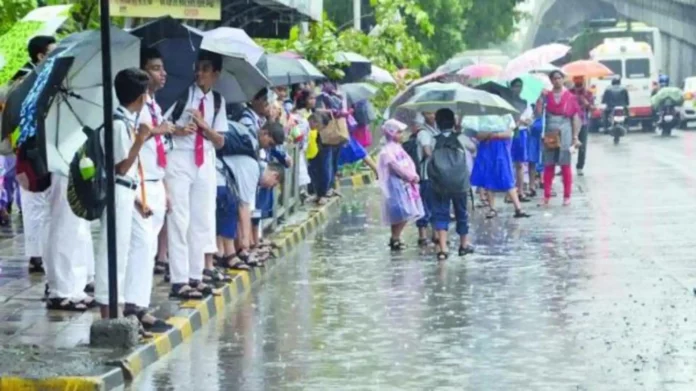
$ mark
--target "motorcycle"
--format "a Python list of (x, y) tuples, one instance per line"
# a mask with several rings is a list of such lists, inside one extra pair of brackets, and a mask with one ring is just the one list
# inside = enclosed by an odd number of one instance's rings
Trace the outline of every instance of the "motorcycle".
[(608, 131), (613, 137), (613, 141), (615, 145), (618, 145), (621, 137), (625, 136), (627, 132), (625, 127), (626, 119), (626, 109), (622, 107), (615, 107), (612, 111), (610, 118), (609, 127)]
[(662, 136), (670, 136), (673, 129), (677, 128), (680, 122), (680, 117), (678, 112), (675, 106), (671, 105), (666, 105), (668, 106), (663, 106), (660, 110), (658, 124), (658, 128), (660, 131)]

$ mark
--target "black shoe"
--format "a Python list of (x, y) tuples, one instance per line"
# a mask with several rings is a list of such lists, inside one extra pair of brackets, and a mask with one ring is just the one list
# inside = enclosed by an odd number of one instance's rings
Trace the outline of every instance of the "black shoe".
[(460, 256), (464, 256), (469, 254), (473, 254), (475, 251), (474, 247), (470, 245), (466, 245), (468, 246), (460, 246), (458, 251), (458, 255)]

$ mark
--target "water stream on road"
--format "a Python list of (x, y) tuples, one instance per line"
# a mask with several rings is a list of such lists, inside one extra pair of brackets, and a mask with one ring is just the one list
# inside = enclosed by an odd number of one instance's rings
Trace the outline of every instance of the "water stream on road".
[[(161, 362), (149, 367), (132, 386), (132, 390), (463, 390), (694, 390), (695, 356), (692, 320), (696, 318), (692, 303), (685, 306), (681, 298), (690, 296), (666, 271), (654, 265), (628, 238), (640, 235), (641, 221), (627, 228), (620, 223), (625, 212), (608, 213), (601, 198), (591, 198), (587, 190), (576, 192), (572, 208), (556, 206), (545, 212), (530, 205), (534, 218), (521, 221), (510, 218), (512, 208), (500, 203), (501, 216), (494, 221), (486, 221), (476, 212), (472, 225), (477, 254), (465, 260), (454, 257), (442, 264), (412, 246), (401, 254), (391, 254), (387, 248), (388, 229), (380, 224), (380, 197), (374, 188), (344, 199), (340, 216), (323, 231), (300, 247), (294, 255), (277, 266), (262, 287), (225, 315), (219, 317)], [(415, 243), (415, 229), (407, 230), (406, 241)]]

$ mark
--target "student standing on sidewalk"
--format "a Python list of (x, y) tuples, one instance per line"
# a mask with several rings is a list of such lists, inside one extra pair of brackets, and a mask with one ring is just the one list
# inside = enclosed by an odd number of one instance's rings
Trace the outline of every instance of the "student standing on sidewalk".
[[(149, 217), (151, 213), (144, 201), (136, 204), (136, 192), (141, 185), (138, 171), (142, 171), (138, 157), (141, 149), (151, 134), (152, 129), (149, 124), (141, 123), (136, 131), (137, 116), (142, 110), (148, 98), (147, 91), (150, 80), (148, 74), (138, 69), (130, 68), (119, 72), (116, 76), (114, 82), (115, 91), (120, 104), (115, 112), (113, 122), (113, 140), (115, 180), (114, 200), (116, 213), (116, 230), (117, 260), (118, 302), (122, 305), (125, 301), (125, 282), (131, 242), (131, 230), (134, 213), (138, 213), (144, 218)], [(101, 220), (101, 227), (95, 266), (95, 299), (101, 306), (101, 314), (106, 320), (109, 316), (107, 303), (109, 299), (108, 288), (108, 264), (106, 210)], [(104, 147), (106, 134), (102, 131), (101, 136), (102, 149)], [(149, 269), (141, 271), (149, 275)]]
[(223, 96), (211, 89), (218, 79), (222, 68), (222, 57), (216, 53), (201, 51), (195, 65), (195, 81), (181, 101), (175, 104), (173, 115), (177, 130), (174, 134), (174, 148), (168, 158), (166, 179), (167, 187), (171, 200), (171, 211), (167, 218), (169, 260), (172, 286), (170, 297), (178, 299), (198, 299), (213, 294), (211, 286), (202, 282), (204, 268), (213, 268), (213, 256), (217, 251), (215, 218), (217, 183), (215, 163), (215, 148), (223, 145), (224, 139), (219, 133), (227, 131), (226, 105)]
[(155, 100), (155, 92), (164, 86), (167, 77), (161, 54), (156, 49), (146, 48), (141, 51), (141, 69), (149, 75), (150, 80), (145, 103), (139, 114), (138, 122), (148, 125), (158, 133), (146, 141), (139, 155), (142, 170), (139, 185), (145, 187), (146, 201), (141, 198), (141, 192), (136, 193), (136, 203), (142, 208), (146, 203), (149, 214), (133, 213), (130, 249), (126, 271), (124, 316), (135, 315), (147, 331), (161, 333), (169, 330), (171, 326), (147, 313), (151, 298), (154, 275), (148, 271), (154, 268), (154, 264), (158, 234), (162, 228), (168, 207), (166, 187), (164, 180), (167, 162), (167, 154), (171, 149), (171, 140), (166, 136), (175, 128), (170, 122), (164, 121), (161, 109)]

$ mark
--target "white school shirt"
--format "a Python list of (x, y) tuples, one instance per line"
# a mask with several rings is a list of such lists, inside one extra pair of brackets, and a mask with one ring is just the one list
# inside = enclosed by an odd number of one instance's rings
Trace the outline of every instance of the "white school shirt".
[[(139, 156), (143, 168), (144, 178), (145, 181), (156, 181), (165, 178), (166, 169), (158, 165), (157, 158), (157, 145), (154, 135), (148, 140), (146, 141), (141, 150)], [(164, 120), (161, 108), (152, 97), (148, 96), (146, 103), (141, 111), (138, 119), (138, 123), (144, 123), (148, 124), (154, 128), (153, 118), (151, 113), (154, 113), (159, 126)], [(161, 139), (167, 154), (173, 147), (170, 137), (166, 137), (162, 134)]]
[[(118, 120), (113, 121), (113, 135), (114, 163), (117, 164), (127, 159), (130, 151), (133, 145), (136, 129), (137, 117), (137, 113), (132, 113), (122, 106), (119, 106), (115, 111), (123, 117), (126, 121)], [(137, 184), (139, 183), (138, 171), (137, 167), (138, 163), (137, 157), (135, 161), (125, 175), (116, 175), (116, 178)], [(105, 148), (105, 132), (101, 132), (101, 140), (102, 148)]]
[[(214, 114), (214, 95), (212, 90), (205, 94), (198, 86), (190, 86), (188, 92), (187, 103), (183, 110), (193, 109), (198, 110), (201, 100), (204, 99), (204, 119), (207, 124), (212, 124), (211, 129), (218, 132), (228, 132), (226, 108), (226, 102), (221, 95), (221, 104), (220, 109), (215, 119), (215, 123), (212, 125)], [(174, 150), (189, 150), (194, 154), (196, 133), (185, 136), (175, 136), (174, 145)], [(204, 150), (208, 152), (214, 149), (212, 142), (204, 138)], [(188, 125), (182, 121), (183, 115), (174, 125), (182, 127)], [(171, 115), (172, 110), (165, 116), (167, 117)]]

